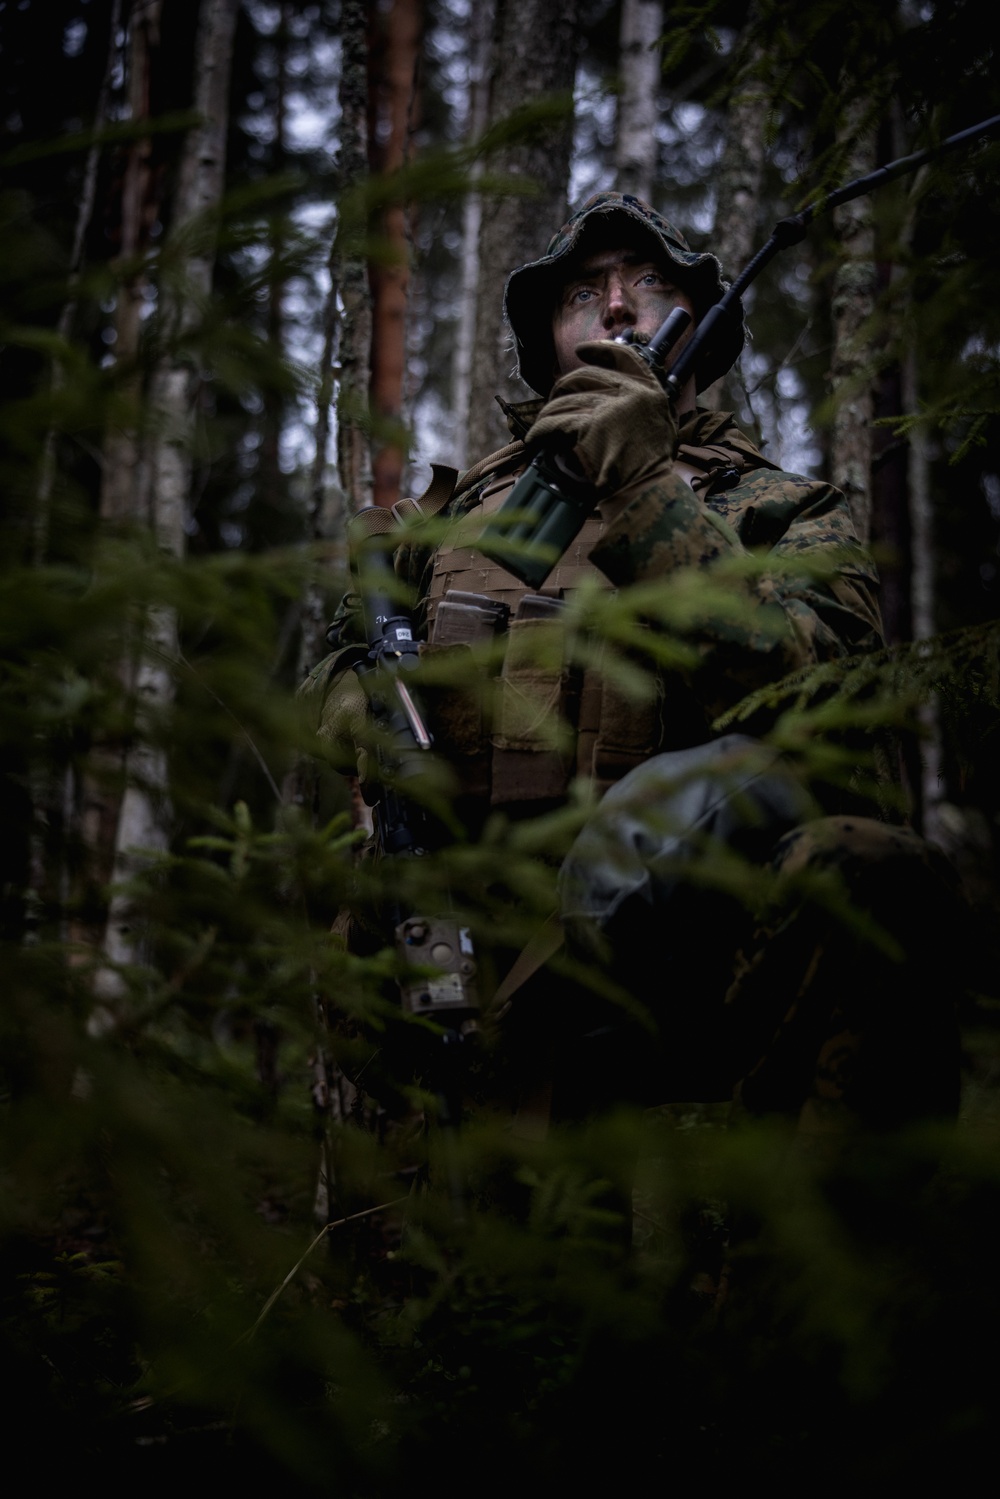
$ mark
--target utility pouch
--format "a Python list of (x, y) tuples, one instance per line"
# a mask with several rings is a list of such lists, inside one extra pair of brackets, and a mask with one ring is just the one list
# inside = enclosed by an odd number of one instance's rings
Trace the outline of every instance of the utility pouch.
[(482, 798), (490, 795), (489, 697), (493, 687), (492, 675), (476, 669), (471, 656), (472, 647), (488, 642), (505, 628), (509, 611), (506, 605), (483, 594), (450, 589), (442, 599), (436, 611), (429, 642), (421, 649), (424, 660), (446, 655), (455, 663), (456, 683), (425, 684), (423, 691), (438, 753), (450, 762), (458, 778), (460, 794)]
[(577, 754), (577, 774), (592, 780), (598, 792), (602, 792), (659, 750), (662, 736), (662, 689), (657, 675), (655, 694), (638, 700), (622, 691), (616, 684), (610, 669), (604, 669), (599, 663), (585, 670), (581, 687), (578, 715)]
[(470, 645), (477, 641), (487, 640), (506, 627), (509, 610), (503, 603), (487, 595), (457, 590), (448, 590), (438, 607), (431, 632), (430, 643), (435, 646), (458, 644)]
[(560, 798), (565, 794), (573, 771), (572, 724), (575, 717), (575, 683), (565, 664), (562, 638), (558, 623), (562, 600), (531, 593), (523, 595), (509, 628), (492, 739), (492, 803), (502, 805)]

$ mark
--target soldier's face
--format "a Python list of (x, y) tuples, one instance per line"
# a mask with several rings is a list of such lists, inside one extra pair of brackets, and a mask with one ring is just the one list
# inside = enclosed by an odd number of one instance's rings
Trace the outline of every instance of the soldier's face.
[[(691, 301), (670, 279), (663, 261), (649, 258), (649, 250), (624, 248), (598, 250), (576, 263), (564, 285), (552, 320), (557, 376), (582, 365), (576, 354), (577, 346), (585, 341), (615, 338), (627, 329), (651, 338), (674, 307), (681, 306), (693, 316)], [(693, 324), (677, 345), (678, 352), (693, 332)]]

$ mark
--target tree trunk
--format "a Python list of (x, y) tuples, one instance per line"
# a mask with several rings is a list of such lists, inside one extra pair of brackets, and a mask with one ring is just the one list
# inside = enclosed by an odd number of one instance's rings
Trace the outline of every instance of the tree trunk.
[[(453, 395), (452, 405), (455, 433), (451, 462), (463, 469), (469, 461), (468, 433), (474, 344), (476, 328), (476, 297), (479, 267), (479, 237), (482, 213), (482, 198), (474, 189), (466, 196), (463, 212), (461, 277), (452, 375)], [(488, 80), (494, 13), (493, 0), (485, 0), (470, 9), (466, 43), (469, 59), (469, 94), (465, 135), (469, 143), (478, 140), (486, 128), (488, 111)], [(478, 161), (473, 169), (473, 180), (478, 180), (480, 168)]]
[[(340, 215), (329, 257), (330, 288), (325, 304), (323, 353), (317, 408), (315, 450), (311, 475), (307, 537), (322, 550), (343, 540), (345, 516), (374, 502), (369, 419), (369, 401), (372, 336), (372, 300), (366, 261), (362, 252), (364, 221), (363, 190), (368, 177), (368, 145), (370, 133), (368, 9), (360, 0), (344, 0), (341, 22), (342, 52), (338, 94), (341, 113), (338, 177)], [(324, 577), (327, 565), (321, 558), (302, 598), (298, 679), (302, 680), (324, 655), (330, 600)], [(318, 786), (313, 757), (298, 755), (282, 781), (282, 802), (309, 812)], [(336, 396), (336, 483), (330, 483), (328, 457), (331, 435), (331, 416)]]
[[(280, 442), (286, 414), (286, 397), (277, 380), (268, 380), (264, 386), (260, 452), (257, 474), (257, 491), (259, 502), (273, 514), (281, 510), (285, 483), (280, 464)], [(269, 238), (270, 263), (267, 292), (267, 339), (270, 354), (280, 362), (285, 352), (285, 300), (287, 279), (284, 267), (285, 249), (285, 224), (282, 212), (276, 212), (271, 216)], [(274, 34), (275, 66), (273, 113), (274, 134), (270, 154), (270, 170), (278, 178), (286, 169), (286, 106), (289, 33), (289, 0), (282, 0), (277, 27)]]
[[(70, 765), (38, 755), (31, 768), (32, 831), (30, 837), (26, 932), (28, 939), (33, 940), (49, 906), (61, 912), (60, 920), (65, 923), (71, 880), (67, 864), (66, 843), (68, 828), (78, 823), (76, 778)], [(56, 333), (61, 342), (70, 340), (78, 305), (78, 289), (86, 236), (94, 213), (102, 143), (97, 138), (88, 150), (69, 263), (67, 298), (61, 310)], [(51, 507), (56, 474), (56, 432), (50, 426), (43, 443), (33, 526), (32, 549), (34, 564), (41, 565), (46, 561), (51, 523)], [(113, 0), (109, 21), (107, 59), (94, 113), (93, 130), (98, 138), (106, 127), (112, 79), (120, 56), (121, 0)], [(55, 398), (65, 385), (65, 371), (58, 354), (53, 362), (51, 389)], [(54, 849), (53, 830), (61, 830), (61, 846), (57, 854)], [(101, 845), (110, 850), (113, 828)], [(63, 925), (62, 936), (69, 939), (70, 933)]]
[[(881, 606), (886, 643), (893, 645), (922, 638), (915, 634), (913, 605), (912, 502), (909, 482), (916, 472), (912, 435), (897, 436), (893, 429), (903, 415), (916, 409), (916, 378), (914, 369), (905, 367), (908, 356), (898, 356), (883, 362), (873, 386), (872, 541), (880, 552)], [(898, 297), (899, 263), (912, 255), (913, 214), (911, 209), (900, 220), (896, 243), (887, 254), (881, 251), (877, 267), (877, 286), (880, 302), (893, 308), (893, 322), (900, 328), (907, 327), (910, 299)], [(900, 109), (894, 108), (878, 132), (879, 164), (904, 156), (908, 147)], [(898, 349), (905, 341), (886, 333), (891, 348)], [(928, 616), (926, 634), (934, 627)], [(919, 785), (913, 794), (919, 802)]]
[[(352, 512), (372, 504), (371, 447), (369, 433), (369, 403), (372, 326), (371, 298), (366, 262), (361, 250), (363, 235), (358, 204), (350, 205), (352, 217), (348, 223), (343, 204), (334, 253), (343, 312), (340, 339), (338, 414), (338, 468), (340, 484)], [(342, 55), (340, 89), (341, 118), (338, 175), (341, 196), (349, 189), (361, 190), (367, 178), (368, 104), (367, 7), (363, 0), (343, 0), (341, 15)]]
[[(514, 267), (543, 253), (547, 242), (568, 216), (566, 199), (572, 144), (572, 115), (570, 109), (562, 120), (538, 125), (498, 152), (492, 166), (523, 181), (526, 193), (491, 196), (483, 201), (479, 243), (476, 334), (471, 386), (468, 455), (473, 461), (510, 441), (506, 424), (493, 399), (496, 394), (511, 402), (531, 394), (523, 383), (512, 377), (513, 357), (502, 315), (502, 297), (506, 277)], [(491, 64), (489, 119), (492, 126), (517, 108), (553, 95), (571, 95), (575, 75), (577, 0), (497, 0)]]
[[(191, 450), (197, 377), (183, 357), (183, 338), (193, 329), (210, 296), (216, 232), (214, 220), (223, 192), (232, 42), (239, 0), (203, 0), (197, 37), (194, 106), (200, 121), (189, 133), (182, 156), (170, 238), (164, 257), (172, 280), (161, 286), (161, 317), (170, 350), (155, 371), (152, 396), (154, 431), (151, 439), (152, 525), (160, 549), (175, 557), (183, 556), (191, 473)], [(136, 680), (136, 716), (132, 746), (126, 758), (125, 790), (117, 822), (111, 899), (104, 942), (104, 964), (96, 978), (95, 993), (101, 1003), (91, 1022), (97, 1032), (114, 1020), (114, 1011), (127, 991), (121, 968), (139, 961), (141, 945), (129, 881), (168, 846), (170, 811), (167, 758), (163, 746), (163, 723), (174, 698), (173, 664), (178, 652), (176, 618), (173, 609), (160, 605), (147, 610)]]
[[(98, 171), (103, 145), (99, 138), (94, 140), (88, 151), (69, 264), (68, 295), (56, 327), (59, 339), (66, 342), (71, 336), (78, 303), (77, 292), (86, 236), (95, 209)], [(34, 521), (34, 559), (36, 563), (44, 562), (48, 542), (51, 500), (55, 473), (55, 434), (50, 428), (44, 442)], [(112, 80), (119, 54), (119, 34), (121, 26), (121, 0), (113, 0), (109, 22), (107, 59), (94, 114), (93, 129), (95, 136), (100, 137), (107, 125), (107, 114)], [(56, 359), (52, 374), (52, 394), (57, 394), (63, 386), (65, 377), (61, 363)]]
[[(197, 324), (210, 299), (215, 255), (216, 217), (223, 194), (232, 43), (239, 0), (202, 0), (196, 51), (194, 107), (201, 121), (188, 135), (181, 162), (170, 237), (164, 257), (168, 283), (161, 286), (161, 326), (169, 345), (183, 342)], [(184, 553), (186, 510), (189, 498), (195, 397), (199, 379), (183, 349), (161, 359), (153, 378), (153, 411), (156, 427), (151, 445), (152, 523), (160, 548), (177, 557)]]
[[(935, 569), (932, 507), (926, 433), (918, 424), (904, 437), (895, 437), (889, 424), (905, 413), (918, 412), (920, 396), (917, 359), (913, 348), (880, 372), (874, 391), (874, 417), (888, 424), (874, 428), (872, 539), (885, 555), (880, 562), (882, 614), (888, 644), (929, 640), (936, 632), (934, 609)], [(941, 778), (942, 752), (937, 698), (933, 697), (920, 708), (917, 733), (907, 732), (901, 736), (901, 760), (911, 819), (918, 830), (932, 839), (940, 832), (938, 810), (943, 797)], [(900, 110), (895, 109), (881, 144), (881, 161), (903, 157), (907, 148)], [(911, 211), (900, 226), (899, 240), (903, 258), (911, 248), (913, 224)], [(892, 286), (895, 267), (879, 264), (879, 290), (885, 294)], [(907, 306), (897, 305), (896, 317), (905, 327)]]
[[(725, 277), (731, 282), (745, 267), (758, 247), (758, 230), (765, 161), (765, 126), (770, 97), (765, 83), (766, 57), (759, 41), (747, 41), (747, 62), (734, 89), (729, 108), (726, 142), (717, 174), (717, 198), (714, 230), (711, 245), (720, 260)], [(740, 406), (735, 377), (731, 372), (707, 388), (700, 397), (701, 403), (712, 409), (729, 409)], [(755, 30), (755, 19), (752, 13), (746, 29), (752, 36)]]
[[(886, 643), (894, 644), (913, 640), (910, 581), (911, 577), (911, 518), (909, 441), (893, 436), (891, 426), (879, 426), (874, 429), (874, 450), (872, 484), (872, 518), (871, 539), (880, 553), (881, 605)], [(898, 421), (903, 409), (899, 366), (894, 364), (880, 373), (873, 395), (873, 415), (878, 422)]]
[[(935, 634), (935, 564), (933, 511), (926, 432), (918, 423), (909, 432), (908, 491), (912, 566), (910, 599), (914, 641), (929, 641)], [(944, 799), (940, 718), (937, 697), (933, 695), (920, 709), (919, 720), (921, 734), (917, 816), (916, 820), (923, 835), (933, 842), (942, 841), (940, 808)], [(919, 386), (916, 354), (911, 347), (903, 367), (903, 401), (907, 412), (919, 411)]]
[[(123, 274), (118, 290), (115, 314), (115, 362), (128, 375), (119, 388), (119, 420), (105, 438), (99, 508), (102, 521), (121, 524), (145, 523), (148, 518), (148, 477), (144, 469), (142, 437), (137, 424), (142, 394), (141, 377), (137, 368), (141, 316), (149, 280), (144, 269), (139, 269), (138, 258), (148, 245), (148, 233), (156, 214), (156, 206), (151, 200), (151, 139), (144, 135), (131, 142), (126, 163), (122, 194), (120, 250), (117, 262)], [(150, 119), (151, 68), (158, 40), (161, 0), (137, 0), (130, 12), (128, 50), (128, 79), (129, 117), (133, 124)]]
[[(405, 203), (394, 203), (385, 211), (381, 225), (382, 257), (369, 265), (372, 300), (371, 409), (380, 431), (373, 465), (374, 503), (389, 507), (398, 500), (405, 453), (403, 445), (391, 432), (402, 423), (406, 357), (406, 336), (410, 257)], [(369, 160), (371, 172), (390, 176), (403, 166), (407, 157), (416, 87), (416, 75), (423, 24), (421, 0), (395, 0), (386, 22), (381, 75), (369, 80), (369, 118), (375, 127), (369, 137)]]
[[(834, 278), (832, 301), (833, 331), (831, 378), (836, 405), (831, 442), (831, 481), (847, 495), (859, 539), (868, 541), (871, 531), (871, 482), (873, 402), (871, 382), (872, 352), (863, 331), (874, 310), (875, 287), (874, 234), (871, 197), (866, 195), (834, 210), (834, 224), (842, 250)], [(868, 105), (866, 100), (853, 100), (843, 109), (841, 139), (851, 142), (844, 161), (843, 179), (850, 180), (871, 173), (875, 168), (875, 145), (873, 137), (861, 129)]]
[(615, 158), (617, 190), (651, 201), (657, 164), (658, 144), (655, 132), (660, 76), (660, 58), (657, 45), (663, 29), (663, 0), (623, 0), (621, 13), (620, 46), (621, 59)]
[[(150, 136), (138, 135), (129, 146), (124, 168), (119, 221), (118, 253), (112, 263), (119, 276), (114, 322), (114, 358), (118, 374), (116, 400), (103, 444), (99, 515), (105, 526), (142, 528), (149, 524), (149, 470), (143, 444), (142, 419), (143, 380), (138, 364), (141, 311), (149, 281), (138, 260), (148, 247), (150, 228), (160, 206), (150, 176)], [(89, 855), (88, 882), (102, 890), (113, 876), (117, 831), (123, 807), (122, 778), (126, 753), (121, 742), (106, 739), (92, 746), (78, 786), (80, 835)], [(159, 38), (160, 0), (138, 0), (130, 9), (127, 33), (119, 56), (126, 73), (129, 119), (134, 126), (149, 120), (153, 68), (156, 63)], [(127, 697), (137, 690), (135, 660), (127, 649), (119, 665), (121, 691)], [(74, 938), (89, 946), (99, 946), (103, 938), (100, 926), (72, 932)], [(117, 50), (117, 37), (112, 37), (111, 46)]]

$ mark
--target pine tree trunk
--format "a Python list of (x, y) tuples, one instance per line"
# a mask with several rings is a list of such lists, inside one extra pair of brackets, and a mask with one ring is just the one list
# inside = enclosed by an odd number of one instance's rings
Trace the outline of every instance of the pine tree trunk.
[(657, 44), (663, 29), (663, 0), (622, 0), (620, 36), (621, 72), (615, 152), (616, 183), (619, 191), (652, 200), (658, 150), (655, 128), (657, 118), (660, 75), (660, 57)]
[[(337, 177), (342, 207), (328, 262), (330, 285), (324, 312), (324, 342), (318, 403), (315, 448), (310, 486), (308, 540), (325, 546), (343, 538), (345, 514), (371, 505), (373, 484), (368, 420), (372, 331), (371, 297), (365, 260), (360, 251), (362, 210), (356, 197), (345, 214), (343, 200), (351, 189), (362, 192), (368, 176), (369, 95), (368, 12), (363, 0), (344, 0), (341, 18), (342, 58), (338, 93), (341, 115)], [(299, 678), (303, 678), (321, 657), (327, 618), (327, 592), (319, 578), (309, 586), (303, 599)], [(334, 398), (336, 402), (336, 485), (329, 482), (328, 454)], [(301, 787), (292, 800), (301, 800)]]
[[(841, 245), (841, 258), (835, 271), (832, 301), (833, 331), (831, 378), (836, 407), (831, 442), (831, 481), (846, 494), (859, 538), (867, 542), (871, 533), (871, 483), (873, 402), (871, 382), (872, 352), (863, 330), (873, 313), (876, 283), (872, 202), (868, 195), (835, 209), (834, 224)], [(871, 173), (875, 167), (875, 142), (870, 134), (862, 133), (862, 122), (868, 105), (865, 100), (856, 100), (845, 106), (840, 136), (852, 143), (845, 160), (844, 177), (845, 181)]]
[[(117, 261), (125, 273), (119, 286), (115, 314), (115, 360), (120, 369), (133, 372), (120, 388), (119, 407), (125, 414), (125, 421), (111, 430), (105, 438), (99, 510), (103, 522), (143, 525), (148, 519), (148, 475), (144, 467), (142, 436), (137, 425), (142, 392), (137, 364), (142, 311), (149, 278), (135, 263), (148, 244), (148, 231), (155, 213), (151, 195), (150, 168), (151, 144), (149, 136), (140, 136), (131, 143), (126, 163), (122, 195), (120, 251)], [(157, 44), (161, 0), (139, 0), (131, 9), (128, 38), (128, 81), (129, 117), (134, 124), (150, 119), (151, 70)]]
[[(725, 277), (731, 282), (743, 270), (758, 247), (758, 230), (765, 159), (765, 129), (769, 100), (767, 88), (761, 77), (767, 61), (759, 44), (749, 40), (739, 49), (748, 59), (729, 104), (726, 142), (716, 177), (717, 195), (715, 222), (711, 246), (720, 259)], [(698, 399), (711, 409), (738, 408), (737, 378), (732, 372), (707, 388)], [(746, 30), (752, 34), (755, 21), (752, 13)]]
[[(336, 261), (343, 315), (340, 337), (340, 377), (337, 408), (338, 422), (338, 467), (340, 484), (352, 512), (372, 503), (371, 456), (368, 423), (372, 329), (371, 301), (366, 262), (359, 248), (361, 232), (357, 222), (346, 226), (342, 218), (337, 231)], [(338, 177), (341, 192), (362, 187), (367, 178), (368, 98), (367, 41), (367, 8), (362, 0), (343, 0), (341, 15), (342, 55), (340, 89), (341, 120)]]
[[(71, 883), (66, 850), (69, 829), (79, 823), (76, 779), (72, 767), (39, 754), (29, 772), (32, 808), (32, 824), (27, 885), (26, 936), (33, 941), (49, 907), (60, 912), (63, 938), (72, 936), (66, 925)], [(97, 138), (88, 150), (69, 263), (68, 294), (57, 324), (57, 336), (62, 342), (71, 339), (78, 305), (78, 286), (84, 258), (84, 245), (96, 205), (98, 171), (103, 145)], [(38, 566), (46, 561), (51, 523), (51, 509), (56, 473), (56, 433), (51, 427), (44, 438), (33, 524), (33, 560)], [(109, 19), (107, 58), (93, 118), (94, 135), (100, 137), (106, 126), (112, 79), (120, 57), (121, 0), (113, 0)], [(53, 363), (51, 387), (54, 398), (65, 386), (66, 372), (58, 356)], [(101, 846), (110, 849), (114, 823)]]
[[(559, 122), (536, 126), (531, 135), (501, 149), (491, 166), (523, 180), (529, 191), (523, 195), (492, 196), (484, 199), (480, 226), (476, 333), (471, 386), (468, 455), (473, 461), (510, 441), (509, 432), (493, 397), (498, 394), (509, 402), (526, 398), (530, 390), (511, 375), (514, 361), (502, 315), (503, 290), (508, 273), (516, 266), (543, 253), (549, 237), (565, 222), (572, 141), (572, 116), (570, 110)], [(489, 119), (493, 125), (518, 107), (548, 96), (571, 93), (575, 76), (577, 0), (497, 0), (491, 64)]]
[[(330, 286), (324, 312), (324, 340), (309, 507), (308, 540), (323, 549), (342, 542), (346, 515), (373, 503), (373, 479), (368, 414), (371, 377), (372, 302), (367, 265), (362, 251), (364, 210), (362, 196), (368, 176), (369, 107), (369, 62), (368, 7), (360, 0), (344, 0), (341, 16), (341, 73), (338, 92), (341, 114), (338, 177), (340, 216), (329, 257)], [(298, 678), (302, 680), (323, 656), (330, 600), (321, 565), (302, 596)], [(282, 802), (309, 811), (316, 791), (316, 769), (311, 757), (298, 755), (282, 781)], [(336, 483), (329, 483), (328, 451), (335, 398), (336, 402)]]
[[(107, 59), (94, 114), (93, 129), (96, 138), (88, 150), (69, 263), (69, 292), (57, 325), (57, 336), (64, 341), (71, 337), (78, 303), (77, 288), (83, 261), (84, 244), (96, 203), (98, 169), (103, 146), (99, 138), (107, 126), (107, 112), (113, 74), (118, 60), (122, 0), (113, 0), (109, 21)], [(48, 542), (51, 499), (55, 473), (55, 437), (51, 429), (45, 437), (34, 521), (34, 558), (37, 564), (44, 561)], [(63, 387), (65, 375), (58, 359), (53, 366), (52, 388), (55, 395)]]
[[(371, 263), (369, 271), (372, 296), (371, 403), (373, 417), (389, 431), (402, 422), (406, 356), (406, 337), (410, 260), (405, 204), (393, 203), (385, 212), (381, 226), (383, 259)], [(394, 0), (387, 22), (382, 53), (384, 68), (379, 79), (370, 79), (369, 115), (375, 127), (369, 138), (369, 162), (372, 173), (392, 174), (402, 167), (407, 157), (416, 87), (416, 74), (423, 23), (421, 0)], [(373, 463), (374, 503), (389, 507), (399, 499), (404, 453), (401, 443), (385, 435), (379, 440)]]
[[(910, 579), (912, 566), (910, 525), (911, 505), (909, 490), (910, 461), (909, 442), (892, 436), (892, 426), (875, 427), (872, 485), (872, 519), (871, 540), (880, 553), (880, 599), (885, 639), (889, 645), (913, 640)], [(878, 422), (897, 422), (903, 410), (900, 371), (896, 364), (881, 372), (873, 394), (873, 415)]]
[[(873, 388), (872, 541), (880, 554), (881, 608), (885, 639), (890, 646), (911, 641), (915, 638), (911, 583), (913, 575), (910, 480), (915, 471), (911, 436), (897, 436), (893, 428), (905, 413), (917, 409), (909, 402), (916, 399), (915, 372), (898, 356), (887, 362), (883, 359)], [(880, 301), (888, 305), (900, 276), (899, 261), (910, 258), (914, 218), (911, 209), (899, 222), (894, 262), (881, 253), (877, 267), (877, 288)], [(896, 106), (879, 129), (878, 146), (880, 164), (902, 157), (908, 148), (901, 112)], [(895, 296), (895, 323), (905, 329), (909, 300)], [(919, 786), (913, 794), (919, 800)]]
[[(903, 414), (919, 411), (920, 397), (917, 359), (912, 346), (901, 360), (882, 369), (874, 390), (874, 417), (888, 424), (874, 429), (872, 539), (883, 555), (880, 561), (882, 617), (888, 644), (929, 640), (936, 631), (934, 604), (935, 574), (933, 520), (926, 434), (918, 424), (904, 438), (894, 436), (891, 423)], [(901, 736), (901, 760), (911, 819), (918, 831), (933, 839), (939, 831), (939, 807), (942, 800), (940, 723), (936, 696), (920, 708), (918, 733), (908, 731)], [(904, 156), (908, 145), (900, 111), (896, 108), (880, 142), (882, 161)], [(904, 260), (912, 242), (912, 211), (900, 225), (899, 240)], [(892, 287), (895, 267), (879, 264), (879, 291), (885, 293)], [(899, 306), (896, 316), (906, 325), (906, 304)]]

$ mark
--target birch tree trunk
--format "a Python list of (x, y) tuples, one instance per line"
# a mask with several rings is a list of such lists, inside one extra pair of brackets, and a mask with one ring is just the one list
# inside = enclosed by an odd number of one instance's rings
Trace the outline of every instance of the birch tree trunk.
[[(454, 427), (453, 462), (460, 470), (469, 463), (468, 433), (473, 355), (476, 326), (476, 299), (479, 265), (479, 237), (483, 202), (477, 190), (468, 192), (463, 209), (462, 264), (457, 325), (452, 373)], [(486, 128), (489, 102), (488, 81), (494, 10), (493, 0), (482, 0), (481, 4), (471, 8), (468, 25), (467, 48), (469, 61), (468, 108), (465, 133), (468, 141), (478, 140)], [(478, 161), (473, 170), (474, 181), (478, 179), (481, 170)]]
[[(199, 323), (210, 299), (217, 233), (217, 216), (224, 189), (226, 140), (233, 36), (240, 0), (202, 0), (196, 48), (195, 110), (200, 120), (188, 135), (182, 158), (171, 228), (166, 285), (161, 286), (161, 321), (167, 341), (183, 341)], [(199, 379), (184, 351), (161, 360), (154, 377), (154, 416), (158, 422), (150, 460), (153, 483), (152, 520), (159, 546), (176, 557), (184, 554), (186, 510), (190, 487), (194, 402)]]
[[(114, 318), (114, 358), (118, 376), (115, 402), (103, 443), (99, 515), (104, 526), (144, 528), (149, 524), (149, 472), (142, 431), (143, 382), (138, 359), (142, 309), (150, 279), (140, 260), (149, 245), (149, 230), (160, 206), (150, 178), (150, 137), (139, 134), (133, 139), (126, 158), (121, 197), (119, 252), (113, 264), (119, 278)], [(89, 856), (88, 880), (102, 890), (112, 878), (115, 864), (117, 830), (123, 807), (121, 787), (126, 751), (121, 741), (105, 739), (92, 747), (78, 787), (80, 834)], [(135, 127), (149, 120), (152, 72), (157, 60), (161, 0), (136, 0), (129, 13), (127, 31), (119, 56), (126, 75), (129, 119)], [(127, 699), (137, 688), (134, 656), (127, 650), (119, 664), (120, 688)], [(86, 946), (100, 946), (107, 932), (98, 925), (71, 933)]]
[(655, 128), (658, 114), (660, 59), (657, 43), (663, 31), (663, 0), (622, 0), (620, 36), (621, 69), (615, 153), (616, 184), (619, 191), (652, 200), (658, 150)]
[[(259, 500), (269, 509), (277, 510), (281, 507), (284, 479), (280, 464), (280, 445), (286, 410), (286, 396), (275, 382), (268, 382), (264, 387), (258, 479)], [(285, 353), (285, 300), (287, 289), (287, 278), (284, 266), (286, 239), (283, 214), (277, 212), (272, 218), (269, 236), (269, 268), (267, 294), (267, 337), (269, 349), (274, 357), (282, 361)], [(274, 131), (270, 152), (270, 170), (277, 176), (283, 175), (287, 165), (286, 117), (287, 113), (289, 26), (289, 0), (281, 0), (278, 22), (274, 35), (275, 70), (272, 119)]]
[[(935, 564), (933, 511), (927, 438), (919, 423), (909, 431), (908, 482), (912, 566), (910, 601), (914, 641), (929, 641), (936, 632), (934, 600), (935, 590)], [(943, 842), (941, 808), (945, 799), (942, 766), (943, 758), (938, 700), (935, 694), (920, 708), (919, 721), (921, 733), (918, 823), (925, 838), (933, 842)], [(903, 366), (903, 400), (909, 412), (919, 411), (919, 385), (916, 353), (911, 347)]]
[[(871, 379), (872, 350), (863, 331), (873, 313), (876, 287), (872, 204), (870, 196), (863, 196), (834, 210), (834, 224), (841, 246), (841, 256), (835, 273), (832, 297), (833, 335), (831, 378), (836, 404), (831, 441), (831, 480), (846, 494), (859, 538), (867, 542), (871, 533), (871, 487), (873, 402)], [(849, 180), (871, 173), (875, 168), (875, 143), (872, 134), (864, 130), (867, 101), (851, 100), (843, 111), (840, 138), (851, 143), (844, 161), (843, 179)]]
[[(210, 297), (216, 234), (215, 218), (223, 193), (232, 43), (239, 0), (203, 0), (196, 43), (195, 109), (200, 119), (185, 141), (160, 294), (163, 329), (169, 351), (154, 373), (152, 400), (154, 428), (150, 445), (152, 527), (160, 549), (173, 557), (183, 556), (191, 471), (191, 451), (197, 376), (184, 356), (184, 340), (197, 323)], [(94, 983), (99, 1006), (91, 1020), (96, 1032), (115, 1020), (115, 1010), (128, 990), (121, 969), (139, 961), (141, 945), (129, 881), (168, 846), (170, 811), (167, 758), (164, 746), (164, 722), (174, 698), (173, 666), (178, 653), (175, 611), (164, 604), (147, 609), (136, 678), (136, 716), (132, 746), (126, 758), (125, 789), (117, 824), (111, 898), (103, 948), (104, 963)]]
[[(525, 398), (531, 392), (511, 374), (514, 360), (502, 315), (503, 290), (507, 274), (516, 266), (543, 253), (548, 240), (567, 218), (567, 193), (572, 143), (572, 111), (562, 121), (536, 126), (532, 133), (499, 151), (492, 166), (525, 182), (526, 194), (484, 198), (480, 227), (476, 333), (471, 382), (468, 455), (474, 461), (511, 440), (504, 419), (493, 398), (497, 394), (510, 402)], [(497, 0), (491, 60), (489, 122), (494, 125), (518, 107), (548, 96), (571, 93), (575, 77), (577, 0)]]

